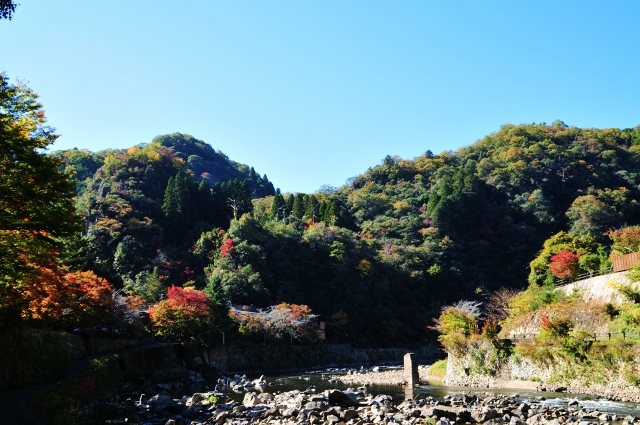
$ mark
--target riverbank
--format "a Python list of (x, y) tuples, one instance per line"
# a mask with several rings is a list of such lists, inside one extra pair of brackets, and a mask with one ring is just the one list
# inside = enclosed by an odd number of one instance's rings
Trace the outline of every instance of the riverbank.
[[(406, 383), (403, 369), (394, 369), (392, 370), (379, 370), (375, 371), (369, 370), (353, 370), (346, 374), (337, 375), (332, 377), (338, 382), (348, 385), (355, 385), (359, 386), (366, 385), (403, 385)], [(485, 388), (506, 389), (515, 389), (532, 391), (540, 390), (540, 382), (521, 380), (502, 380), (494, 379), (488, 382)], [(423, 385), (443, 385), (443, 381), (442, 377), (430, 374), (429, 366), (424, 365), (420, 365), (418, 369), (419, 375), (419, 382)], [(464, 385), (468, 386), (481, 388), (484, 386), (474, 385)]]
[[(361, 386), (372, 385), (403, 385), (406, 383), (403, 369), (380, 370), (379, 368), (373, 368), (376, 370), (350, 370), (347, 374), (333, 375), (332, 379), (347, 385)], [(419, 383), (424, 384), (435, 382), (440, 382), (441, 378), (429, 374), (427, 366), (420, 365), (418, 369), (419, 375)]]

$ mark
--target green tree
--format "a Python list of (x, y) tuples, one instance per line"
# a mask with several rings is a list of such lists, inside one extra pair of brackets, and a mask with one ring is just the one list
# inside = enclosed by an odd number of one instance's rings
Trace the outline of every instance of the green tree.
[(304, 217), (313, 221), (316, 222), (320, 221), (319, 208), (320, 206), (317, 199), (314, 194), (310, 194), (305, 196), (304, 201), (304, 209), (305, 207)]
[(298, 219), (302, 219), (304, 215), (305, 211), (304, 206), (304, 198), (305, 194), (299, 193), (295, 196), (292, 207), (292, 215)]
[(17, 4), (15, 3), (11, 0), (0, 0), (0, 19), (7, 19), (11, 20)]
[(61, 161), (42, 152), (58, 138), (53, 129), (47, 126), (44, 112), (35, 92), (20, 82), (12, 84), (3, 72), (0, 76), (0, 177), (0, 255), (0, 290), (4, 291), (20, 287), (29, 264), (47, 264), (53, 261), (57, 238), (69, 236), (80, 230), (80, 221), (73, 204), (74, 188), (68, 175), (60, 172)]
[(280, 194), (276, 194), (273, 198), (270, 211), (270, 218), (277, 221), (282, 218), (282, 219), (286, 218), (287, 214), (285, 202), (284, 197)]

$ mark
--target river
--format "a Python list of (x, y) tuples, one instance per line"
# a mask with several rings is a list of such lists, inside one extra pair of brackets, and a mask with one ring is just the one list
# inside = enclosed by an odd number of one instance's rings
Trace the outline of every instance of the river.
[[(587, 395), (562, 393), (543, 392), (515, 389), (456, 387), (452, 387), (440, 385), (421, 385), (410, 391), (399, 385), (371, 385), (365, 391), (370, 394), (386, 394), (392, 396), (395, 402), (399, 402), (408, 397), (415, 398), (424, 398), (430, 396), (437, 398), (443, 398), (448, 395), (453, 395), (467, 393), (477, 394), (481, 396), (502, 394), (511, 396), (518, 395), (517, 399), (531, 403), (535, 402), (558, 407), (566, 407), (569, 401), (578, 400), (581, 407), (624, 416), (629, 415), (640, 417), (640, 408), (638, 404), (632, 403), (616, 402)], [(337, 389), (344, 390), (354, 385), (347, 385), (340, 382), (329, 382), (331, 376), (347, 373), (347, 369), (327, 369), (318, 371), (312, 371), (298, 374), (266, 376), (268, 385), (259, 390), (255, 388), (249, 390), (275, 393), (296, 390), (304, 391), (309, 390), (319, 393), (331, 389)], [(224, 393), (231, 398), (241, 402), (245, 392), (235, 392), (230, 390)], [(385, 367), (381, 369), (400, 369), (400, 367)], [(259, 378), (250, 376), (251, 379)]]

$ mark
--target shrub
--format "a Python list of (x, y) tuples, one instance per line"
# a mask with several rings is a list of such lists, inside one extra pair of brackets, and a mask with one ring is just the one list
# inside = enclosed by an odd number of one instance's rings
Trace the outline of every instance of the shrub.
[(427, 371), (428, 375), (443, 379), (446, 373), (447, 365), (448, 362), (447, 359), (442, 359), (444, 360), (439, 360), (434, 363), (429, 367)]

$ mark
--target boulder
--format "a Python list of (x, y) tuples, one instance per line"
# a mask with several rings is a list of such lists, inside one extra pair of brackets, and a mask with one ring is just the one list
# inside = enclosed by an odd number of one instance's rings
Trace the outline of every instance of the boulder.
[(250, 392), (245, 394), (242, 404), (246, 407), (251, 407), (255, 406), (259, 404), (259, 401), (257, 396), (255, 392)]
[(360, 404), (358, 401), (353, 399), (349, 394), (342, 391), (336, 390), (330, 390), (328, 397), (329, 403), (333, 405), (337, 405), (343, 407), (350, 407), (359, 406)]

